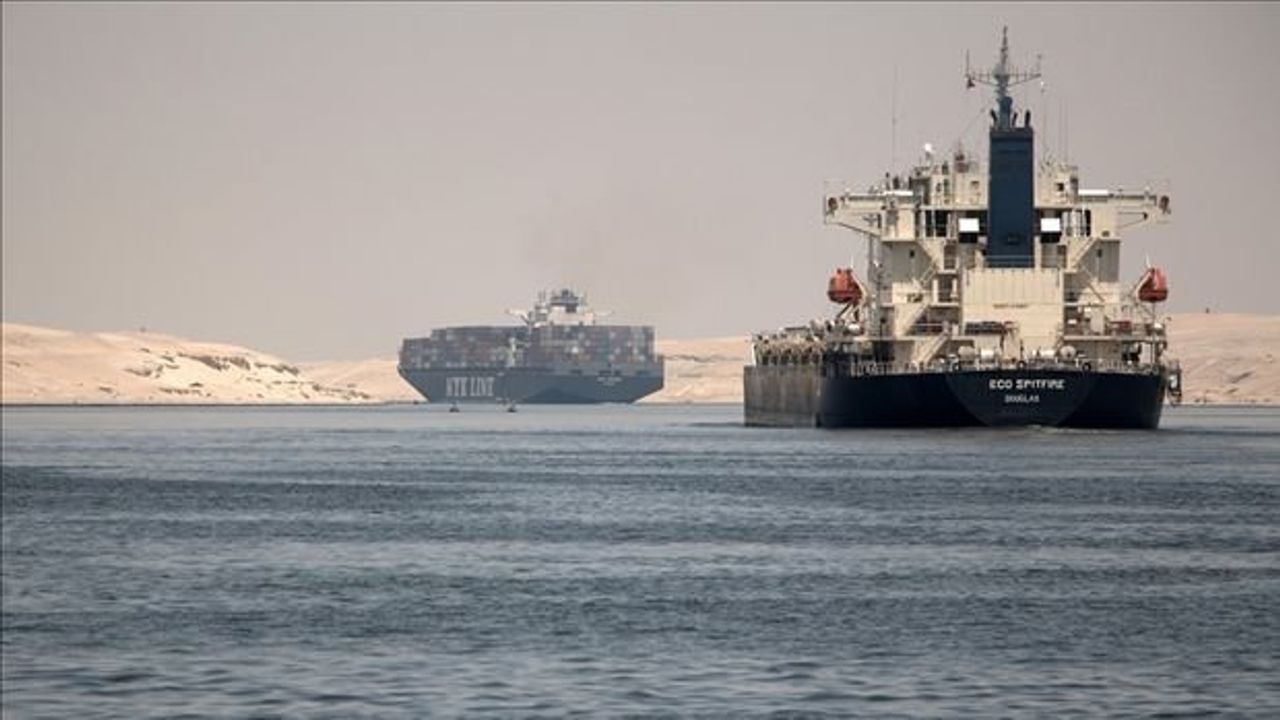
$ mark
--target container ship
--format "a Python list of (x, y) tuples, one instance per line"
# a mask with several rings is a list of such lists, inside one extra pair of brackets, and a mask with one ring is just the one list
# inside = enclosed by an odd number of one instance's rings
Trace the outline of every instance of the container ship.
[(559, 403), (630, 403), (663, 388), (663, 358), (654, 352), (654, 329), (650, 326), (609, 325), (597, 323), (604, 314), (591, 311), (584, 296), (569, 289), (541, 293), (531, 311), (513, 312), (522, 322), (516, 326), (463, 326), (434, 329), (428, 337), (404, 339), (399, 353), (398, 374), (431, 402), (528, 404)]
[(1039, 70), (1021, 71), (1011, 66), (1006, 28), (994, 68), (988, 71), (965, 70), (967, 85), (995, 88), (986, 165), (959, 147), (940, 157), (926, 144), (924, 158), (904, 176), (888, 176), (862, 191), (842, 183), (828, 183), (823, 198), (824, 224), (847, 229), (867, 240), (867, 282), (860, 281), (849, 267), (838, 268), (827, 283), (827, 297), (837, 306), (831, 317), (753, 337), (753, 364), (744, 369), (744, 411), (746, 425), (844, 427), (1031, 425), (1091, 428), (1157, 428), (1166, 398), (1173, 403), (1181, 398), (1181, 373), (1176, 363), (1166, 359), (1167, 323), (1158, 313), (1170, 290), (1164, 272), (1149, 264), (1135, 281), (1120, 277), (1121, 232), (1168, 219), (1170, 197), (1147, 188), (1137, 190), (1081, 188), (1077, 167), (1048, 156), (1037, 163), (1030, 111), (1015, 110), (1010, 87), (1039, 78)]

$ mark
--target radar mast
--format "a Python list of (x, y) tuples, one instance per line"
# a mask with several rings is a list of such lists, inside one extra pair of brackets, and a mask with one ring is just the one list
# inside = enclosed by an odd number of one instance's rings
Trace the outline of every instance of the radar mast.
[(1009, 88), (1040, 78), (1040, 59), (1038, 55), (1035, 68), (1028, 71), (1019, 70), (1011, 65), (1009, 58), (1009, 48), (1007, 32), (1008, 28), (1004, 26), (1002, 30), (1002, 40), (999, 57), (995, 66), (990, 71), (976, 71), (971, 68), (968, 53), (966, 53), (966, 87), (971, 88), (978, 84), (994, 87), (998, 110), (995, 120), (997, 129), (1010, 129), (1013, 125), (1012, 97), (1008, 94)]

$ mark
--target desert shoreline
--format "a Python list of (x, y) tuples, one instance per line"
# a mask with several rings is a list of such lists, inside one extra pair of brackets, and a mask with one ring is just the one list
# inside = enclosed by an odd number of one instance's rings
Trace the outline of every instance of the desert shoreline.
[[(293, 362), (237, 345), (199, 341), (153, 332), (85, 333), (5, 322), (3, 326), (3, 357), (0, 407), (298, 407), (431, 405), (399, 377), (393, 357), (325, 362)], [(1180, 362), (1184, 377), (1184, 405), (1224, 407), (1280, 406), (1280, 315), (1221, 313), (1190, 313), (1171, 316), (1169, 358)], [(661, 391), (640, 400), (640, 404), (742, 404), (742, 368), (750, 363), (750, 337), (734, 336), (696, 339), (658, 339), (657, 351), (665, 357), (665, 385)]]

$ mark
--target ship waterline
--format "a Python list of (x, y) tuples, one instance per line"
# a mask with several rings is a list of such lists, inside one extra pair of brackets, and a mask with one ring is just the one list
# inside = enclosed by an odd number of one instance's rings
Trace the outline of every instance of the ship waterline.
[(1162, 373), (1138, 370), (1091, 371), (1078, 368), (1004, 368), (925, 372), (867, 371), (860, 375), (828, 376), (818, 366), (806, 372), (780, 367), (748, 367), (745, 376), (746, 424), (763, 426), (864, 427), (948, 427), (1030, 425), (1087, 428), (1152, 429), (1158, 425), (1169, 378)]
[(650, 369), (614, 368), (591, 371), (558, 371), (547, 367), (512, 368), (497, 366), (450, 369), (401, 369), (401, 376), (426, 398), (436, 402), (496, 402), (542, 404), (630, 403), (660, 390), (663, 384), (663, 377), (649, 375)]

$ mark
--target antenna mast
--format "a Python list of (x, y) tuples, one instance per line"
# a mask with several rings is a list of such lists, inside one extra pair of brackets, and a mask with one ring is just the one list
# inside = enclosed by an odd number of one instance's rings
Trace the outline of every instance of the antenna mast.
[(893, 71), (893, 77), (891, 103), (891, 155), (890, 172), (896, 172), (896, 137), (897, 115), (897, 95), (898, 69), (895, 63)]
[(978, 84), (994, 87), (999, 114), (996, 118), (996, 128), (1007, 129), (1013, 127), (1012, 99), (1009, 93), (1009, 88), (1040, 78), (1040, 61), (1038, 57), (1034, 70), (1022, 71), (1015, 68), (1010, 64), (1007, 31), (1006, 25), (1002, 31), (1002, 39), (999, 60), (991, 71), (976, 71), (970, 68), (968, 54), (966, 54), (966, 87), (971, 88)]
[[(1049, 135), (1049, 116), (1046, 103), (1046, 83), (1042, 78), (1039, 83), (1039, 107), (1037, 111), (1041, 118), (1041, 122), (1043, 125), (1043, 130), (1040, 134), (1041, 146), (1041, 155), (1047, 157), (1052, 157), (1048, 141)], [(1039, 66), (1041, 56), (1037, 55), (1037, 66)]]

